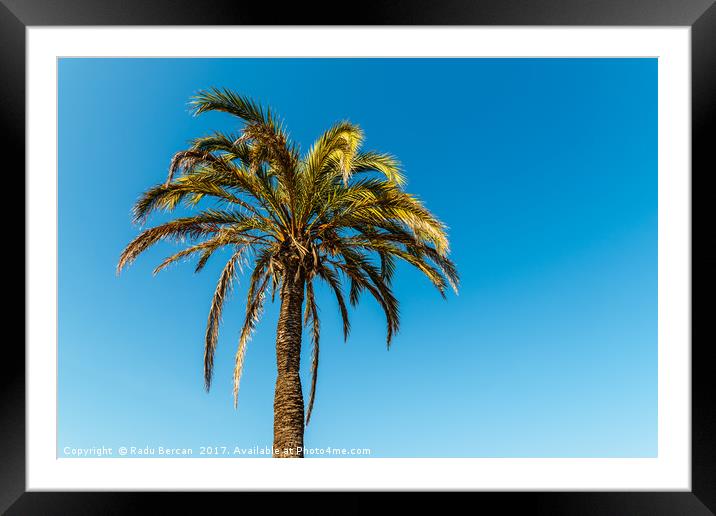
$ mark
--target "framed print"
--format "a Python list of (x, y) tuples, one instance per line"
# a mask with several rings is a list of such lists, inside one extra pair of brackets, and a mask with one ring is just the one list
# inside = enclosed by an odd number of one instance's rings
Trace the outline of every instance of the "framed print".
[[(365, 4), (351, 21), (306, 11), (162, 2), (112, 4), (4, 1), (2, 15), (3, 116), (17, 168), (25, 169), (26, 348), (7, 346), (9, 369), (3, 383), (3, 468), (1, 508), (9, 514), (127, 513), (165, 492), (350, 491), (350, 508), (360, 509), (376, 491), (461, 492), (539, 514), (710, 514), (716, 511), (713, 385), (708, 337), (694, 333), (694, 322), (705, 320), (714, 266), (693, 232), (713, 219), (703, 200), (714, 165), (710, 133), (716, 109), (716, 7), (706, 0), (653, 5), (649, 2), (471, 2)], [(179, 508), (183, 498), (163, 496), (160, 503)]]

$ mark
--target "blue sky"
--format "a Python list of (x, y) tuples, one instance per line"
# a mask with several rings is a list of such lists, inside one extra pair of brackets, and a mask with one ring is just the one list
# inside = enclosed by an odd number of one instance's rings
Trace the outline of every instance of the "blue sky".
[[(305, 436), (307, 447), (367, 447), (373, 457), (645, 457), (657, 454), (657, 59), (60, 59), (59, 64), (59, 314), (58, 457), (66, 448), (137, 446), (192, 448), (196, 457), (200, 446), (254, 447), (271, 445), (277, 305), (269, 305), (248, 350), (237, 411), (232, 405), (232, 364), (244, 307), (245, 283), (238, 286), (225, 310), (211, 393), (203, 391), (203, 337), (210, 300), (225, 255), (217, 255), (200, 275), (186, 262), (153, 277), (150, 271), (176, 247), (171, 244), (158, 245), (117, 278), (114, 270), (121, 249), (139, 232), (130, 221), (130, 208), (142, 190), (164, 180), (170, 157), (191, 139), (216, 129), (235, 130), (238, 122), (223, 113), (191, 117), (186, 102), (198, 89), (224, 85), (271, 105), (285, 120), (293, 137), (304, 149), (333, 122), (348, 118), (366, 130), (365, 147), (397, 155), (408, 177), (408, 188), (449, 226), (452, 254), (463, 278), (459, 295), (444, 300), (417, 271), (401, 265), (394, 287), (401, 304), (401, 331), (386, 352), (384, 319), (376, 303), (367, 297), (352, 313), (353, 331), (344, 344), (335, 300), (319, 289), (322, 324), (321, 361), (316, 406)], [(309, 346), (303, 346), (304, 386), (308, 385)]]

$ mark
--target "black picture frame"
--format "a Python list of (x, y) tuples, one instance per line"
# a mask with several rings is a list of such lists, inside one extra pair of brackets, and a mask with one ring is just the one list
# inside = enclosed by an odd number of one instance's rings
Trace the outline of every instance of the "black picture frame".
[[(127, 0), (119, 1), (79, 0), (0, 0), (0, 111), (6, 152), (11, 152), (13, 171), (24, 169), (25, 129), (25, 32), (26, 26), (135, 25), (522, 25), (690, 26), (692, 42), (692, 178), (692, 490), (688, 492), (542, 492), (462, 493), (455, 496), (476, 498), (468, 502), (478, 508), (487, 502), (500, 504), (500, 512), (514, 510), (524, 514), (695, 515), (716, 513), (716, 406), (711, 397), (716, 390), (710, 348), (714, 339), (707, 336), (706, 325), (712, 313), (708, 302), (716, 284), (716, 255), (705, 246), (714, 239), (713, 178), (716, 173), (715, 131), (716, 121), (716, 5), (713, 0), (445, 0), (363, 1), (347, 11), (314, 3), (273, 4), (216, 0), (207, 3), (187, 0)], [(163, 512), (186, 512), (188, 493), (135, 493), (25, 492), (25, 352), (5, 332), (0, 385), (0, 510), (12, 515), (53, 514), (131, 514), (145, 510), (148, 502), (160, 502)], [(231, 503), (228, 497), (242, 496), (242, 506), (262, 495), (253, 493), (192, 493), (203, 498), (204, 513), (212, 513), (211, 507)], [(342, 511), (372, 507), (374, 494), (355, 493), (334, 502), (324, 493), (321, 503), (339, 503)], [(423, 504), (422, 492), (403, 497), (407, 507)], [(308, 494), (293, 494), (301, 505)], [(700, 336), (693, 330), (703, 329)]]

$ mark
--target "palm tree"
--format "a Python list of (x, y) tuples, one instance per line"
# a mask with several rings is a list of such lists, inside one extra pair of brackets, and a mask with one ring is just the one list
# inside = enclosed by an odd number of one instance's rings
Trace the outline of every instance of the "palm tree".
[[(323, 280), (335, 296), (342, 319), (344, 340), (348, 337), (350, 326), (343, 284), (347, 284), (349, 304), (355, 306), (364, 290), (376, 300), (386, 315), (388, 348), (399, 325), (398, 301), (390, 288), (397, 260), (402, 260), (420, 270), (444, 296), (449, 285), (457, 292), (458, 274), (449, 257), (445, 226), (415, 197), (403, 191), (404, 178), (395, 159), (388, 154), (361, 151), (362, 130), (346, 121), (335, 124), (302, 156), (274, 112), (230, 90), (213, 88), (199, 93), (189, 102), (195, 115), (210, 111), (226, 112), (243, 121), (238, 134), (218, 132), (193, 140), (190, 147), (173, 155), (166, 181), (145, 191), (133, 208), (134, 222), (142, 225), (154, 210), (172, 211), (182, 202), (198, 212), (142, 231), (122, 252), (117, 268), (118, 273), (151, 245), (163, 240), (188, 241), (188, 246), (162, 261), (154, 273), (183, 258), (198, 255), (197, 273), (218, 249), (229, 248), (231, 255), (219, 278), (209, 312), (205, 338), (204, 379), (207, 392), (210, 388), (219, 326), (224, 302), (243, 264), (251, 264), (244, 324), (239, 339), (234, 371), (234, 402), (236, 406), (247, 343), (261, 315), (266, 296), (279, 293), (280, 309), (276, 337), (277, 375), (274, 402), (274, 457), (303, 457), (304, 402), (299, 374), (303, 324), (309, 328), (312, 345), (311, 384), (305, 424), (310, 422), (315, 396), (318, 370), (320, 325), (313, 281)], [(215, 201), (212, 207), (199, 211), (198, 203), (206, 198)]]

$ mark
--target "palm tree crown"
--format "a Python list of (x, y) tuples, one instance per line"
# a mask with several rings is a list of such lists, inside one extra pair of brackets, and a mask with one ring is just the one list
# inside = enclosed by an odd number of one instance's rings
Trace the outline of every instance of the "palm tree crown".
[[(311, 387), (305, 423), (310, 420), (315, 394), (318, 368), (320, 327), (313, 281), (322, 279), (335, 295), (342, 319), (344, 338), (348, 337), (350, 325), (346, 301), (355, 306), (364, 290), (376, 300), (386, 315), (388, 347), (399, 326), (398, 302), (390, 286), (397, 260), (402, 260), (420, 270), (444, 296), (448, 286), (457, 291), (458, 273), (448, 254), (446, 227), (414, 196), (404, 192), (404, 177), (395, 158), (387, 154), (360, 150), (364, 134), (358, 126), (344, 120), (329, 128), (303, 156), (275, 114), (252, 100), (226, 89), (212, 89), (200, 92), (190, 101), (195, 115), (214, 110), (234, 115), (243, 122), (237, 134), (218, 132), (192, 140), (190, 147), (173, 156), (166, 181), (147, 190), (133, 206), (134, 221), (142, 225), (154, 210), (172, 210), (181, 203), (198, 210), (193, 216), (178, 218), (143, 231), (123, 250), (117, 268), (119, 272), (150, 246), (162, 240), (187, 241), (187, 247), (160, 262), (154, 273), (183, 258), (198, 255), (196, 271), (201, 270), (215, 251), (227, 247), (232, 254), (220, 275), (209, 311), (205, 340), (204, 375), (206, 389), (210, 388), (222, 308), (243, 264), (251, 264), (245, 318), (239, 339), (234, 372), (234, 404), (237, 397), (247, 343), (259, 319), (267, 295), (274, 296), (289, 284), (298, 284), (306, 304), (298, 324), (308, 326), (312, 344)], [(204, 198), (216, 201), (209, 209), (200, 210), (197, 204)]]

